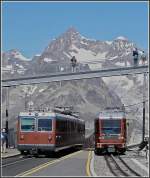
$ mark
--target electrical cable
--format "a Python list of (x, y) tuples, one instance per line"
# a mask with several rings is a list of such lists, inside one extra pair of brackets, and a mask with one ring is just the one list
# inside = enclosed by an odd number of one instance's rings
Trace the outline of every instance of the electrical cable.
[(129, 107), (141, 104), (144, 102), (148, 102), (150, 100), (144, 100), (144, 101), (130, 105), (123, 106), (125, 107)]

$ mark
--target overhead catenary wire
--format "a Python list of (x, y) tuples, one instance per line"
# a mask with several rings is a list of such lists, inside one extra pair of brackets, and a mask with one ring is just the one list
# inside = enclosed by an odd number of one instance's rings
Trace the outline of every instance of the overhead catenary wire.
[[(125, 108), (129, 108), (130, 107), (140, 105), (144, 103), (142, 102), (148, 102), (150, 100), (146, 100), (144, 101), (130, 105), (124, 106)], [(129, 113), (127, 114), (131, 113), (135, 115), (135, 113), (136, 115), (139, 109), (139, 108), (138, 106), (134, 112), (132, 111), (134, 110), (128, 111), (126, 109), (126, 113)]]
[(125, 107), (129, 107), (138, 105), (143, 103), (144, 102), (148, 102), (150, 100), (147, 100), (137, 103), (129, 105), (123, 106)]

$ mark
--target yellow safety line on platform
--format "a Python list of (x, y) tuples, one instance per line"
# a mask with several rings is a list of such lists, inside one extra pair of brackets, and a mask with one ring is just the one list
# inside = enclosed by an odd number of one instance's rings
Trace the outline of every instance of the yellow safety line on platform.
[(87, 176), (91, 176), (90, 168), (90, 164), (91, 160), (92, 151), (89, 151), (88, 157), (86, 165), (86, 172)]
[(56, 160), (47, 162), (34, 168), (33, 168), (30, 170), (24, 172), (15, 176), (15, 177), (19, 177), (17, 176), (21, 177), (29, 175), (38, 171), (50, 165), (61, 161), (73, 156), (81, 152), (82, 152), (82, 150), (77, 152), (76, 152), (69, 155), (68, 155)]

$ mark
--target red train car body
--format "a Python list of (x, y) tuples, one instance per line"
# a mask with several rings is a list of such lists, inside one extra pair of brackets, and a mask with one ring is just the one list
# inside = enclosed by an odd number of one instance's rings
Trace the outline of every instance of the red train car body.
[(24, 112), (19, 114), (17, 128), (17, 145), (18, 151), (19, 149), (22, 154), (31, 154), (35, 153), (36, 154), (43, 153), (48, 154), (46, 153), (56, 152), (63, 149), (75, 146), (82, 146), (84, 141), (85, 133), (85, 125), (84, 121), (72, 115), (54, 112)]
[(126, 128), (126, 119), (125, 112), (117, 109), (109, 110), (108, 111), (107, 109), (102, 112), (99, 113), (95, 120), (95, 154), (106, 152), (117, 152), (124, 153), (126, 150), (126, 143), (127, 139)]

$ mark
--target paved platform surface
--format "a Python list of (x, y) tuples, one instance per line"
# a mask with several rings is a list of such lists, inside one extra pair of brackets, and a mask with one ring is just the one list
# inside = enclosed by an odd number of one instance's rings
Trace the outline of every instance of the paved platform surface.
[(6, 153), (1, 153), (1, 158), (3, 158), (12, 157), (20, 154), (20, 152), (15, 148), (7, 148), (6, 151)]

